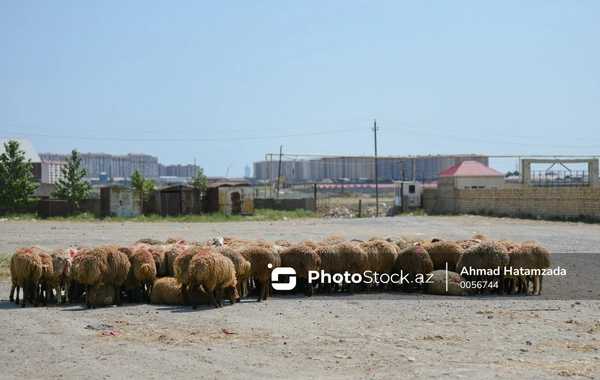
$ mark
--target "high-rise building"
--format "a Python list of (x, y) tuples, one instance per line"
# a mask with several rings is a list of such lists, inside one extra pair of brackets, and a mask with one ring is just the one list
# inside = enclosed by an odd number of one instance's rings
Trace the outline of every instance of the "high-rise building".
[[(360, 179), (375, 179), (375, 157), (348, 157), (340, 156), (298, 160), (285, 160), (281, 162), (281, 175), (289, 180), (300, 181), (320, 181), (326, 178), (336, 181), (341, 178)], [(415, 180), (423, 182), (428, 182), (436, 179), (439, 173), (463, 161), (474, 160), (489, 166), (489, 157), (483, 155), (439, 155), (417, 156), (386, 156), (377, 158), (377, 178), (385, 177), (394, 180)], [(276, 179), (279, 171), (279, 160), (259, 161), (254, 163), (254, 179), (263, 180)]]

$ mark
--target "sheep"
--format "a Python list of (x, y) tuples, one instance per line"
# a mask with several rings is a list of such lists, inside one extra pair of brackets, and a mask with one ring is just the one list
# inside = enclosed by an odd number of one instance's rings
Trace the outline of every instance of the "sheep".
[(315, 250), (319, 245), (318, 243), (312, 240), (307, 239), (298, 243), (298, 245), (304, 245), (309, 247)]
[(475, 294), (475, 289), (466, 287), (462, 284), (465, 284), (466, 280), (456, 272), (441, 270), (434, 270), (431, 275), (423, 285), (423, 293), (426, 294), (460, 296), (467, 296)]
[(156, 271), (156, 277), (164, 277), (169, 275), (168, 271), (167, 258), (166, 254), (167, 246), (163, 245), (153, 245), (146, 248), (152, 255), (155, 263)]
[(398, 253), (408, 244), (401, 237), (393, 235), (389, 235), (385, 237), (385, 240), (393, 244), (397, 247), (397, 253)]
[(226, 246), (222, 246), (215, 249), (215, 251), (221, 254), (230, 259), (233, 263), (235, 268), (237, 281), (237, 286), (238, 300), (247, 296), (247, 284), (251, 267), (250, 262), (243, 257), (240, 253), (236, 253), (234, 250)]
[(174, 277), (174, 263), (177, 258), (182, 252), (186, 250), (188, 246), (183, 243), (173, 243), (175, 244), (170, 244), (165, 247), (165, 261), (167, 269), (167, 276)]
[(471, 238), (471, 240), (480, 240), (481, 242), (485, 242), (489, 240), (483, 235), (479, 234), (476, 235)]
[(149, 301), (149, 296), (152, 290), (153, 283), (156, 279), (157, 272), (154, 257), (148, 250), (142, 248), (134, 252), (130, 257), (131, 268), (130, 269), (137, 283), (137, 292), (141, 292), (141, 297), (142, 301)]
[[(368, 270), (382, 274), (391, 275), (394, 270), (398, 254), (398, 253), (394, 245), (381, 238), (382, 239), (375, 239), (371, 238), (368, 242), (361, 243), (359, 244), (367, 255), (368, 262), (367, 263)], [(384, 291), (387, 290), (387, 282), (383, 287)], [(367, 286), (367, 293), (370, 293), (370, 286)]]
[(223, 308), (222, 297), (222, 293), (225, 288), (231, 288), (230, 303), (235, 304), (235, 289), (237, 284), (234, 264), (226, 257), (211, 250), (208, 250), (195, 254), (189, 263), (190, 291), (191, 302), (193, 310), (197, 308), (195, 296), (196, 289), (201, 286), (208, 295), (214, 308)]
[[(40, 294), (42, 297), (43, 305), (46, 306), (50, 300), (54, 275), (54, 271), (53, 260), (51, 256), (47, 253), (42, 250), (38, 250), (38, 254), (42, 262), (42, 276), (40, 279), (40, 286), (41, 284)], [(36, 293), (38, 290), (36, 287)]]
[(423, 282), (424, 284), (425, 275), (433, 271), (433, 263), (427, 252), (422, 245), (418, 244), (419, 245), (411, 245), (401, 251), (397, 258), (396, 265), (397, 272), (401, 274), (401, 278), (404, 277), (404, 273), (408, 273), (407, 281), (402, 281), (405, 292), (412, 292), (416, 284), (418, 289)]
[(115, 301), (115, 295), (116, 295), (114, 287), (106, 285), (100, 282), (100, 283), (95, 284), (92, 291), (95, 293), (95, 304), (97, 307), (108, 306), (112, 305)]
[(169, 245), (172, 244), (185, 244), (185, 240), (183, 238), (177, 237), (173, 237), (175, 238), (168, 238), (165, 242), (165, 244)]
[(61, 290), (64, 286), (65, 299), (65, 303), (69, 305), (69, 292), (72, 279), (72, 259), (69, 251), (58, 249), (52, 251), (50, 254), (53, 260), (54, 276), (51, 284), (55, 291), (56, 292), (57, 304), (62, 304), (62, 295)]
[(268, 248), (261, 246), (249, 246), (239, 252), (244, 258), (250, 262), (251, 266), (249, 277), (253, 277), (259, 281), (261, 286), (257, 302), (267, 299), (269, 294), (269, 286), (272, 270), (277, 267), (281, 266), (281, 260), (279, 254)]
[(288, 239), (282, 238), (275, 241), (275, 245), (281, 246), (284, 247), (290, 247), (293, 245), (295, 245)]
[(520, 248), (520, 245), (517, 243), (509, 239), (503, 238), (496, 241), (494, 242), (497, 244), (504, 246), (506, 250), (510, 253), (510, 252), (519, 248)]
[[(337, 250), (335, 249), (333, 245), (319, 245), (315, 251), (316, 254), (320, 257), (321, 261), (321, 272), (331, 274), (340, 273), (346, 270), (344, 263), (341, 256)], [(327, 290), (329, 295), (333, 294), (333, 285), (329, 282), (325, 285), (327, 285)], [(318, 288), (319, 293), (322, 289), (324, 284), (320, 282)]]
[(499, 293), (504, 294), (504, 269), (509, 263), (509, 256), (507, 250), (501, 245), (497, 244), (492, 241), (485, 241), (466, 250), (458, 261), (456, 268), (456, 272), (460, 274), (468, 280), (476, 279), (474, 273), (484, 273), (488, 274), (488, 281), (491, 281), (493, 277), (499, 277)]
[[(535, 270), (541, 270), (550, 268), (551, 264), (551, 254), (547, 249), (534, 242), (525, 242), (521, 247), (509, 253), (510, 259), (509, 266), (514, 270), (524, 269)], [(541, 294), (543, 285), (543, 275), (532, 275), (533, 289), (532, 294)], [(524, 276), (519, 276), (524, 286), (525, 293), (528, 294), (528, 283)]]
[(322, 245), (327, 245), (332, 246), (339, 243), (348, 241), (347, 240), (347, 239), (341, 236), (337, 236), (333, 235), (335, 236), (330, 236), (322, 240), (319, 244)]
[(164, 245), (165, 243), (159, 240), (154, 239), (150, 238), (142, 238), (135, 242), (133, 245), (138, 245), (142, 244), (149, 245)]
[[(341, 272), (347, 271), (351, 275), (358, 273), (362, 275), (368, 266), (368, 256), (358, 244), (349, 242), (342, 242), (333, 246), (340, 258), (343, 269)], [(354, 283), (351, 282), (347, 288), (347, 295), (354, 295)]]
[(181, 252), (177, 257), (174, 262), (173, 266), (174, 270), (174, 276), (178, 283), (181, 284), (181, 288), (182, 294), (186, 303), (191, 303), (191, 300), (188, 296), (188, 292), (187, 292), (191, 280), (189, 268), (190, 262), (195, 255), (210, 249), (208, 246), (185, 246)]
[(115, 301), (117, 305), (121, 305), (119, 288), (126, 280), (131, 264), (126, 254), (120, 251), (114, 246), (104, 246), (95, 248), (79, 250), (73, 259), (73, 279), (84, 285), (86, 289), (86, 304), (88, 308), (96, 308), (96, 295), (99, 285), (103, 284), (114, 289)]
[(428, 253), (433, 263), (434, 270), (446, 269), (446, 264), (448, 264), (448, 271), (455, 271), (457, 263), (464, 251), (462, 247), (456, 243), (449, 241), (442, 240), (436, 242), (423, 244), (423, 247)]
[(400, 238), (405, 242), (405, 245), (411, 245), (415, 243), (418, 243), (423, 244), (427, 242), (422, 238), (418, 237), (412, 238), (404, 236)]
[(482, 241), (477, 239), (460, 239), (462, 240), (457, 240), (455, 243), (459, 245), (463, 250), (466, 250), (474, 246), (478, 245), (482, 243)]
[(369, 242), (381, 240), (385, 240), (386, 239), (382, 236), (376, 235), (368, 239)]
[[(42, 261), (39, 255), (33, 251), (35, 247), (30, 248), (21, 248), (14, 252), (11, 258), (10, 267), (11, 279), (12, 283), (9, 298), (12, 303), (14, 299), (16, 305), (19, 305), (19, 291), (23, 288), (23, 300), (22, 307), (25, 307), (28, 298), (32, 297), (34, 306), (38, 306), (39, 302), (37, 289), (43, 274)], [(15, 287), (17, 292), (15, 300), (14, 295)]]
[[(180, 285), (174, 277), (164, 277), (158, 279), (155, 281), (151, 295), (151, 304), (160, 304), (180, 306), (185, 304)], [(209, 298), (203, 290), (195, 293), (197, 297), (196, 303), (210, 303)]]
[(309, 271), (319, 271), (321, 264), (321, 259), (312, 248), (306, 245), (298, 244), (283, 250), (280, 254), (281, 262), (281, 266), (293, 268), (296, 272), (296, 277), (306, 280), (305, 295), (311, 297), (313, 293), (313, 285), (308, 282), (308, 275)]

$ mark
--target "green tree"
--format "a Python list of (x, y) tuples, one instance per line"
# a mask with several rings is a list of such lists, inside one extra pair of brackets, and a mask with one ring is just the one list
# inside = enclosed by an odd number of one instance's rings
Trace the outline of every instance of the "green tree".
[(35, 201), (32, 196), (39, 185), (30, 181), (33, 177), (31, 159), (25, 161), (25, 152), (19, 149), (20, 145), (17, 141), (9, 140), (4, 146), (5, 152), (0, 155), (0, 205), (7, 207), (13, 213), (23, 205)]
[(137, 168), (136, 170), (130, 177), (132, 185), (131, 184), (132, 188), (142, 191), (143, 202), (148, 202), (152, 196), (152, 192), (154, 189), (156, 182), (154, 179), (148, 180), (146, 178)]
[(92, 190), (91, 184), (83, 179), (87, 173), (87, 169), (85, 167), (80, 170), (81, 162), (81, 158), (76, 150), (74, 148), (71, 158), (66, 158), (66, 164), (61, 168), (62, 178), (59, 179), (56, 184), (56, 191), (51, 194), (52, 197), (65, 200), (68, 202), (69, 210), (69, 214), (72, 214), (75, 208), (79, 208), (79, 202), (89, 197)]
[(200, 167), (199, 171), (196, 175), (191, 177), (188, 181), (189, 185), (199, 189), (200, 191), (201, 197), (204, 197), (207, 188), (209, 183), (208, 184), (208, 179), (206, 175), (204, 173), (204, 169)]

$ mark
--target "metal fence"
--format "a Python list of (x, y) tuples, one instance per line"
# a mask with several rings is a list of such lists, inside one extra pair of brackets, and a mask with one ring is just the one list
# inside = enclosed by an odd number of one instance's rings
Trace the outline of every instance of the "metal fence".
[(534, 187), (590, 187), (588, 172), (587, 170), (576, 171), (562, 170), (558, 171), (555, 170), (551, 171), (531, 171), (531, 182)]

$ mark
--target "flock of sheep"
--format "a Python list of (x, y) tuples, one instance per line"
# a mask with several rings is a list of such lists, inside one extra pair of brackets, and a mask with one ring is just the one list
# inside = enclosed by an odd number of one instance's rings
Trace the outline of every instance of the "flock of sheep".
[[(320, 242), (308, 240), (295, 244), (284, 238), (273, 243), (263, 239), (216, 238), (205, 242), (190, 242), (175, 237), (164, 242), (152, 239), (142, 239), (130, 246), (81, 247), (75, 250), (49, 250), (34, 246), (18, 249), (11, 258), (10, 268), (12, 283), (9, 301), (19, 304), (19, 290), (23, 290), (22, 308), (28, 302), (38, 306), (40, 298), (45, 306), (54, 296), (58, 304), (62, 303), (63, 294), (67, 304), (85, 294), (86, 305), (91, 308), (113, 304), (121, 305), (121, 294), (127, 295), (128, 300), (176, 305), (212, 304), (215, 308), (222, 307), (224, 295), (233, 303), (248, 296), (254, 287), (258, 293), (257, 301), (266, 300), (272, 291), (270, 284), (272, 271), (279, 267), (292, 267), (299, 279), (297, 287), (310, 297), (315, 289), (321, 292), (347, 291), (348, 295), (360, 290), (370, 292), (372, 286), (379, 286), (386, 291), (394, 291), (398, 285), (386, 283), (329, 282), (316, 284), (307, 281), (311, 272), (333, 274), (337, 273), (360, 274), (370, 271), (390, 278), (401, 273), (410, 281), (403, 281), (403, 290), (409, 292), (420, 289), (429, 294), (467, 295), (479, 292), (517, 292), (529, 293), (529, 283), (533, 281), (533, 293), (541, 293), (543, 276), (497, 276), (479, 277), (458, 275), (466, 268), (489, 270), (511, 266), (527, 269), (544, 269), (550, 267), (550, 252), (531, 239), (520, 244), (507, 239), (491, 241), (478, 234), (470, 239), (455, 241), (388, 236), (384, 237), (375, 236), (367, 241), (349, 240), (339, 236), (332, 236)], [(478, 289), (464, 286), (465, 281), (486, 280), (501, 285), (496, 289)], [(415, 281), (419, 276), (427, 281)]]

